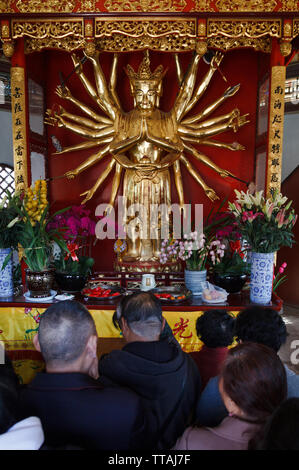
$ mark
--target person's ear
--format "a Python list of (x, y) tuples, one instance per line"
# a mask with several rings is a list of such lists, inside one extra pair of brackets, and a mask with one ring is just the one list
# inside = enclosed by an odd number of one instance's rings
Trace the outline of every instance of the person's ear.
[(126, 320), (122, 317), (121, 317), (120, 321), (122, 333), (123, 333), (123, 337), (124, 337), (126, 341), (130, 333), (130, 330)]
[(165, 327), (165, 323), (166, 321), (164, 317), (162, 317), (162, 322), (161, 333), (163, 331)]
[(33, 338), (33, 340), (32, 341), (35, 348), (38, 352), (41, 352), (41, 349), (38, 337), (38, 334), (36, 334)]
[(94, 358), (98, 357), (97, 356), (97, 349), (98, 337), (95, 335), (91, 335), (87, 342), (86, 346), (86, 350), (88, 354)]

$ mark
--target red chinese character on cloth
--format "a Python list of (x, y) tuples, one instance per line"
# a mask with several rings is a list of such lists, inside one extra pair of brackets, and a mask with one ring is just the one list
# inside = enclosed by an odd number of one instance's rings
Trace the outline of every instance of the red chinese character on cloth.
[(191, 338), (192, 336), (192, 331), (191, 334), (188, 336), (183, 336), (182, 333), (184, 333), (185, 329), (188, 327), (189, 319), (184, 320), (183, 318), (180, 318), (180, 322), (179, 322), (174, 325), (173, 334), (176, 335), (177, 333), (181, 333), (179, 334), (179, 338), (184, 338), (182, 339)]

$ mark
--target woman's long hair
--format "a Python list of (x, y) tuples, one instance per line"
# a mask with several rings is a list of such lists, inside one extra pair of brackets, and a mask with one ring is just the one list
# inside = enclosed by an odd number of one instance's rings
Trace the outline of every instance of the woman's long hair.
[(285, 369), (280, 359), (273, 349), (263, 345), (249, 342), (244, 342), (231, 349), (223, 365), (221, 376), (224, 391), (233, 402), (243, 411), (244, 416), (238, 418), (260, 425), (260, 430), (251, 440), (249, 444), (249, 448), (254, 448), (258, 440), (268, 418), (287, 396), (287, 382)]

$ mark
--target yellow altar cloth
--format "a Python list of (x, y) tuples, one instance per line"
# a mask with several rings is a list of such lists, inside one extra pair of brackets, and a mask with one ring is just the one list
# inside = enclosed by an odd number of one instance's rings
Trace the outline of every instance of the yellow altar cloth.
[[(18, 376), (21, 383), (28, 383), (32, 380), (36, 373), (44, 369), (44, 363), (40, 354), (34, 348), (32, 341), (33, 337), (37, 332), (41, 315), (45, 310), (44, 308), (28, 307), (0, 307), (0, 340), (4, 344), (5, 349), (12, 360), (14, 368)], [(184, 351), (189, 353), (200, 350), (203, 343), (198, 339), (195, 326), (197, 318), (203, 313), (202, 309), (197, 311), (163, 311), (163, 315), (171, 328), (175, 337), (178, 341)], [(95, 321), (99, 338), (122, 338), (121, 332), (115, 328), (112, 322), (112, 317), (115, 310), (93, 310), (89, 310)], [(236, 315), (239, 311), (232, 311), (231, 314)]]

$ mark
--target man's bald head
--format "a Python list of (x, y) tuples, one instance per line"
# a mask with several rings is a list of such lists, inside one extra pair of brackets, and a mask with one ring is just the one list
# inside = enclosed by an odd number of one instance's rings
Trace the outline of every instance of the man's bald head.
[(88, 310), (83, 305), (76, 301), (63, 301), (51, 305), (44, 313), (41, 317), (38, 334), (38, 338), (42, 354), (46, 364), (59, 363), (65, 363), (72, 362), (79, 358), (83, 352), (89, 339), (93, 335), (97, 335), (97, 333), (94, 321)]

